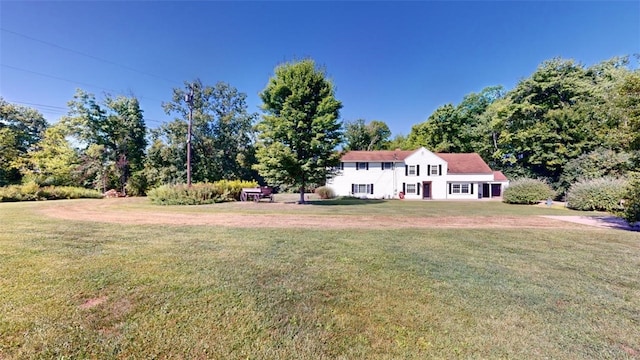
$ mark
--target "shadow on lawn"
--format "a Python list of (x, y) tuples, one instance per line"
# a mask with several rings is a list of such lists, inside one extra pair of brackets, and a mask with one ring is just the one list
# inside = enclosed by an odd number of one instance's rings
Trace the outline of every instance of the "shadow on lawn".
[(329, 206), (342, 205), (367, 205), (384, 203), (386, 200), (374, 199), (369, 199), (347, 198), (341, 199), (316, 200), (306, 202), (311, 205)]

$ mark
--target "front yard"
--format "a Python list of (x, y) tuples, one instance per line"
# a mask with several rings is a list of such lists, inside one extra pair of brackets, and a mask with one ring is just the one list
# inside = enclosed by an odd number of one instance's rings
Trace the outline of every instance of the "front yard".
[[(297, 359), (406, 358), (640, 358), (640, 233), (610, 230), (558, 222), (530, 223), (541, 215), (576, 215), (568, 210), (513, 206), (492, 202), (373, 202), (336, 205), (327, 202), (304, 206), (279, 203), (221, 204), (193, 207), (157, 207), (141, 199), (121, 201), (117, 199), (0, 204), (0, 348), (0, 358), (209, 358), (232, 359), (293, 358)], [(482, 219), (473, 226), (436, 226), (444, 218)], [(480, 226), (491, 219), (503, 218), (514, 224), (498, 227)], [(241, 225), (253, 216), (267, 218), (260, 227)], [(426, 225), (412, 228), (400, 226), (407, 218)], [(373, 226), (385, 219), (391, 220), (393, 227)], [(355, 222), (362, 226), (329, 226)], [(305, 226), (307, 219), (320, 226)]]

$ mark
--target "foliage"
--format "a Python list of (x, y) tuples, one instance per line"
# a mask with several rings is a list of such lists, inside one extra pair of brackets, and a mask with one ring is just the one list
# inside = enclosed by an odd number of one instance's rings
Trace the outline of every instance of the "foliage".
[(227, 180), (223, 180), (212, 183), (196, 183), (189, 187), (184, 184), (170, 185), (163, 185), (148, 191), (147, 196), (153, 203), (161, 205), (198, 205), (239, 200), (242, 188), (249, 188), (258, 187), (257, 183), (253, 181)]
[(599, 148), (589, 153), (581, 155), (576, 158), (569, 161), (564, 167), (558, 188), (558, 192), (563, 192), (568, 189), (571, 185), (580, 180), (585, 180), (596, 179), (604, 177), (623, 177), (633, 167), (631, 154), (626, 152), (618, 152), (608, 149)]
[(503, 193), (503, 202), (511, 204), (535, 204), (539, 202), (553, 197), (554, 192), (548, 184), (541, 180), (526, 178), (513, 181)]
[(146, 135), (146, 127), (141, 109), (137, 98), (121, 96), (114, 97), (107, 95), (102, 105), (97, 101), (94, 95), (78, 89), (73, 100), (68, 103), (70, 109), (68, 115), (61, 120), (61, 125), (67, 129), (67, 134), (73, 136), (81, 146), (81, 163), (78, 168), (79, 176), (85, 182), (103, 190), (107, 188), (116, 188), (125, 193), (125, 186), (131, 173), (141, 169), (143, 164), (147, 144)]
[(16, 105), (9, 103), (0, 96), (0, 186), (13, 183), (17, 183), (21, 181), (21, 174), (20, 172), (21, 162), (26, 155), (28, 151), (33, 150), (44, 134), (47, 127), (47, 123), (41, 113), (36, 110), (26, 107)]
[(345, 134), (344, 134), (346, 142), (345, 150), (360, 150), (369, 151), (386, 149), (389, 143), (389, 137), (391, 136), (391, 132), (386, 123), (381, 121), (373, 120), (369, 124), (365, 124), (365, 120), (359, 119), (355, 121), (345, 123)]
[(534, 176), (547, 179), (558, 188), (562, 186), (559, 182), (565, 166), (569, 161), (603, 146), (618, 152), (628, 150), (629, 127), (624, 125), (623, 111), (616, 107), (612, 96), (613, 90), (630, 72), (627, 58), (616, 58), (588, 68), (571, 60), (555, 59), (544, 62), (530, 77), (519, 82), (517, 86), (506, 94), (504, 100), (490, 105), (486, 112), (490, 115), (489, 123), (496, 135), (495, 148), (491, 157), (502, 169), (523, 168)]
[(324, 183), (327, 177), (332, 175), (332, 168), (338, 164), (340, 154), (335, 150), (342, 140), (341, 126), (337, 120), (342, 104), (334, 97), (334, 87), (323, 71), (317, 68), (313, 60), (305, 60), (298, 62), (284, 64), (276, 67), (274, 75), (260, 95), (263, 102), (264, 116), (258, 127), (260, 140), (257, 152), (258, 163), (255, 167), (269, 184), (295, 186), (299, 188), (300, 202), (305, 203), (304, 192), (306, 185), (313, 183)]
[(336, 197), (334, 190), (330, 187), (326, 186), (323, 186), (316, 188), (314, 192), (317, 195), (322, 199), (332, 199)]
[(625, 219), (628, 223), (632, 225), (640, 221), (640, 172), (631, 174), (626, 188), (623, 194), (623, 209), (616, 214)]
[(600, 211), (615, 212), (620, 210), (620, 204), (625, 194), (627, 183), (625, 180), (608, 177), (602, 178), (578, 181), (572, 185), (567, 194), (567, 207), (577, 210), (588, 211)]
[(409, 143), (407, 141), (407, 137), (401, 134), (399, 134), (395, 136), (387, 143), (387, 150), (398, 150), (396, 149), (405, 150), (412, 150), (415, 148), (411, 148)]
[(486, 140), (487, 120), (483, 115), (488, 106), (504, 96), (503, 88), (498, 86), (484, 88), (480, 93), (472, 93), (465, 96), (461, 103), (456, 106), (452, 104), (447, 104), (440, 107), (423, 123), (414, 125), (407, 139), (408, 144), (414, 149), (423, 146), (435, 152), (449, 152), (453, 153), (462, 152), (481, 152), (483, 142)]
[(50, 185), (63, 186), (71, 186), (78, 183), (75, 175), (78, 166), (79, 158), (77, 153), (66, 138), (64, 128), (59, 125), (54, 125), (46, 130), (43, 138), (37, 145), (36, 149), (29, 151), (24, 161), (24, 165), (21, 171), (26, 181), (33, 181), (42, 186)]
[(71, 199), (88, 198), (102, 198), (102, 194), (95, 190), (78, 187), (66, 186), (52, 186), (40, 187), (36, 182), (30, 182), (20, 185), (11, 185), (3, 187), (0, 187), (0, 202), (30, 201), (43, 200)]
[(185, 83), (185, 89), (174, 88), (171, 101), (163, 103), (163, 108), (168, 115), (178, 115), (173, 121), (164, 124), (152, 132), (152, 141), (146, 171), (149, 177), (149, 183), (153, 186), (167, 183), (186, 182), (186, 145), (188, 129), (189, 105), (184, 97), (193, 89), (192, 138), (192, 181), (199, 182), (240, 179), (248, 180), (257, 178), (256, 174), (251, 168), (255, 162), (254, 135), (253, 125), (257, 114), (247, 112), (246, 95), (227, 83), (219, 82), (212, 86), (205, 85), (197, 79), (191, 83)]

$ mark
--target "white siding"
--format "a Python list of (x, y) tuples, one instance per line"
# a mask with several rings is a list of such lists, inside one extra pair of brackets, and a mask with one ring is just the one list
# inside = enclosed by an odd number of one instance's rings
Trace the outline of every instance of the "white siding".
[[(371, 198), (398, 198), (404, 187), (404, 199), (424, 199), (424, 183), (430, 183), (430, 199), (438, 200), (451, 199), (477, 199), (482, 197), (482, 183), (498, 183), (493, 180), (493, 174), (447, 174), (448, 166), (446, 161), (424, 148), (420, 148), (410, 155), (403, 161), (395, 162), (392, 169), (382, 169), (382, 162), (368, 162), (368, 169), (357, 169), (357, 162), (343, 162), (343, 167), (334, 178), (327, 181), (327, 185), (333, 189), (337, 196), (353, 196)], [(373, 193), (352, 192), (353, 184), (365, 184), (373, 185)], [(467, 193), (453, 193), (450, 189), (454, 184), (459, 184), (460, 188), (465, 187), (469, 189)], [(409, 185), (415, 185), (416, 191), (412, 193), (407, 192)], [(415, 172), (410, 175), (407, 166), (414, 166)], [(470, 192), (473, 186), (473, 193)], [(435, 169), (432, 174), (431, 169)]]

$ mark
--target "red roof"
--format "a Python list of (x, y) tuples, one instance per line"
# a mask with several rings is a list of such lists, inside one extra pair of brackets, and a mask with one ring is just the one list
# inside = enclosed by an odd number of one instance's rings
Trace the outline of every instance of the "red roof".
[(494, 181), (506, 181), (508, 180), (506, 176), (500, 171), (493, 171), (494, 177)]
[(404, 151), (406, 150), (382, 150), (378, 151), (350, 151), (343, 155), (341, 159), (343, 162), (348, 161), (358, 161), (367, 162), (372, 161), (379, 162), (377, 161), (385, 162), (402, 161), (407, 157), (415, 152), (417, 150)]
[[(491, 174), (493, 172), (480, 156), (476, 153), (436, 153), (435, 155), (445, 160), (448, 164), (448, 173), (453, 174)], [(379, 151), (349, 151), (342, 156), (341, 161), (346, 162), (355, 162), (359, 161), (366, 162), (385, 162), (402, 161), (418, 150), (381, 150)]]
[(448, 163), (448, 173), (453, 174), (486, 174), (484, 173), (492, 174), (493, 172), (480, 156), (476, 153), (436, 153), (436, 155), (444, 160)]

